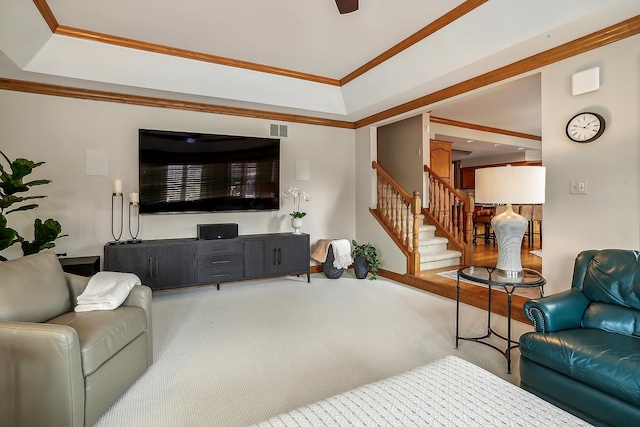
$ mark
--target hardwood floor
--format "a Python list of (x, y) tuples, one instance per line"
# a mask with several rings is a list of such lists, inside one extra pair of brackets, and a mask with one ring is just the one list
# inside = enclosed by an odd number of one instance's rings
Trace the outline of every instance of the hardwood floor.
[[(408, 281), (409, 285), (453, 299), (456, 299), (456, 281), (436, 275), (441, 272), (455, 270), (460, 267), (447, 267), (439, 269), (421, 272), (420, 276), (412, 278), (404, 277), (404, 282)], [(480, 308), (487, 309), (488, 288), (483, 286), (461, 283), (461, 301)], [(524, 268), (530, 268), (540, 272), (542, 267), (542, 258), (530, 252), (536, 250), (541, 250), (540, 236), (536, 234), (530, 247), (526, 237), (523, 242), (521, 253), (522, 264)], [(515, 290), (512, 300), (512, 315), (513, 319), (528, 323), (523, 311), (524, 302), (529, 299), (539, 297), (539, 291), (534, 289)], [(491, 243), (486, 244), (483, 239), (479, 238), (474, 255), (474, 265), (495, 266), (497, 259), (497, 248)], [(505, 293), (497, 290), (492, 290), (492, 312), (502, 315), (507, 315), (507, 297)]]

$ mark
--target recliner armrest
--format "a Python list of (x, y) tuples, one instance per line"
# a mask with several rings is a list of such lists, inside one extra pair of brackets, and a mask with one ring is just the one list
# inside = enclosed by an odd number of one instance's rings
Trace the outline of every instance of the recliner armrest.
[[(132, 289), (122, 305), (140, 307), (145, 311), (147, 322), (148, 352), (148, 367), (153, 363), (153, 350), (152, 327), (152, 311), (151, 309), (152, 295), (151, 289), (147, 286), (143, 285), (135, 285)], [(65, 275), (69, 289), (71, 300), (71, 309), (73, 310), (77, 304), (77, 297), (84, 292), (89, 281), (88, 277), (81, 276), (69, 273), (65, 273)]]
[(524, 312), (527, 317), (533, 324), (536, 332), (552, 332), (567, 329), (580, 328), (584, 312), (590, 303), (590, 300), (579, 290), (573, 288), (560, 293), (537, 299), (527, 301), (524, 305)]
[(84, 425), (84, 382), (78, 336), (73, 328), (63, 325), (5, 321), (0, 321), (0, 397), (0, 420), (7, 425), (38, 425), (79, 427)]
[(134, 306), (142, 308), (146, 311), (151, 311), (151, 302), (152, 294), (151, 290), (148, 286), (144, 285), (135, 285), (131, 290), (128, 297), (125, 300), (122, 305), (129, 306)]
[(152, 293), (150, 287), (143, 285), (137, 285), (132, 288), (129, 295), (122, 305), (127, 306), (133, 306), (140, 307), (145, 310), (147, 321), (148, 352), (148, 367), (153, 363), (152, 316)]
[(71, 310), (73, 310), (77, 304), (77, 297), (85, 291), (90, 278), (66, 272), (64, 274), (66, 279), (69, 290), (71, 303)]

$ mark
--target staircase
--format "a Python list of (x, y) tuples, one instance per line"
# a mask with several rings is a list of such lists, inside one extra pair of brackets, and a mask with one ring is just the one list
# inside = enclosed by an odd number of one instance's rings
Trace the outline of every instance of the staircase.
[[(430, 196), (430, 209), (423, 208), (417, 191), (410, 195), (374, 161), (371, 166), (377, 171), (377, 206), (371, 212), (407, 257), (407, 274), (418, 275), (422, 271), (458, 265), (472, 260), (473, 246), (464, 242), (471, 234), (467, 235), (463, 232), (468, 205), (468, 201), (458, 200), (451, 196), (451, 192), (443, 192), (440, 187), (431, 189), (431, 193), (438, 193), (437, 197)], [(456, 215), (451, 214), (455, 211)]]
[(462, 252), (448, 249), (449, 240), (444, 237), (437, 237), (435, 234), (437, 227), (433, 225), (424, 224), (419, 226), (419, 243), (418, 250), (420, 254), (420, 271), (430, 270), (435, 269), (452, 266), (457, 266), (461, 264)]

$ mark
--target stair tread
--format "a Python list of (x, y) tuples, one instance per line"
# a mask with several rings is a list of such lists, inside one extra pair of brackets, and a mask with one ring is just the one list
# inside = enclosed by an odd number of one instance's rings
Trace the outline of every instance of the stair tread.
[(420, 225), (419, 228), (421, 230), (427, 230), (429, 231), (436, 230), (436, 227), (433, 225), (427, 224), (423, 224), (425, 225)]
[(444, 244), (448, 243), (448, 239), (443, 237), (427, 237), (429, 238), (420, 239), (419, 243), (419, 247), (424, 246), (436, 245), (446, 243)]
[(432, 254), (421, 255), (421, 264), (428, 262), (437, 261), (459, 257), (462, 257), (462, 253), (460, 251), (448, 250), (444, 250), (444, 251)]

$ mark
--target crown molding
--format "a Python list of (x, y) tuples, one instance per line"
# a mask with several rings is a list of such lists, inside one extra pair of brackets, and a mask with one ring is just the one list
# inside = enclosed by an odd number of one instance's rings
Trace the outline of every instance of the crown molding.
[(431, 104), (463, 94), (540, 68), (563, 60), (604, 46), (638, 34), (640, 30), (640, 15), (634, 17), (559, 46), (483, 74), (413, 100), (391, 108), (355, 122), (356, 128), (367, 126), (417, 109), (423, 108)]
[(360, 67), (341, 79), (337, 79), (276, 67), (214, 55), (126, 38), (63, 25), (59, 25), (46, 0), (33, 0), (36, 6), (53, 33), (57, 35), (78, 38), (110, 44), (133, 49), (141, 50), (233, 67), (245, 69), (336, 86), (342, 86), (377, 66), (475, 9), (489, 0), (468, 0), (441, 17)]
[(223, 106), (211, 104), (135, 95), (57, 85), (27, 81), (10, 79), (0, 77), (0, 90), (6, 90), (89, 100), (111, 102), (143, 106), (193, 111), (216, 114), (228, 115), (271, 120), (350, 129), (354, 129), (354, 123), (352, 122), (320, 118), (311, 116), (272, 112), (262, 110)]
[(489, 0), (468, 0), (463, 3), (446, 14), (437, 19), (425, 27), (376, 57), (341, 79), (339, 84), (342, 86), (362, 75), (396, 55), (460, 18), (488, 1)]
[(541, 141), (543, 137), (536, 135), (523, 133), (485, 126), (465, 122), (431, 116), (430, 117), (430, 122), (440, 124), (470, 129), (514, 137), (527, 139)]
[(59, 25), (55, 31), (56, 35), (71, 37), (104, 43), (123, 47), (133, 49), (146, 51), (210, 63), (277, 75), (335, 86), (340, 86), (339, 80), (307, 73), (229, 58), (173, 47), (105, 34), (82, 29)]
[[(358, 129), (424, 107), (537, 69), (542, 67), (630, 37), (640, 33), (640, 15), (634, 17), (572, 41), (497, 69), (396, 106), (354, 122), (326, 119), (309, 116), (270, 112), (261, 110), (228, 107), (209, 104), (97, 91), (0, 78), (0, 89), (123, 103), (215, 113), (328, 126), (350, 129)], [(45, 0), (33, 0), (44, 19), (54, 33), (123, 45), (130, 40), (59, 25)], [(198, 59), (191, 55), (202, 55), (232, 61), (226, 65), (235, 66), (244, 62), (225, 58), (131, 40), (132, 42), (177, 52), (188, 58)], [(462, 16), (488, 0), (469, 0), (455, 9)], [(453, 11), (442, 17), (444, 21), (437, 24), (443, 26), (453, 21)], [(484, 127), (492, 132), (506, 134), (511, 131), (496, 132), (495, 128)], [(420, 37), (418, 32), (404, 41), (411, 43), (410, 39)], [(401, 48), (403, 42), (386, 52)], [(535, 139), (536, 135), (520, 136), (529, 139)], [(244, 63), (248, 66), (263, 67), (258, 64)], [(292, 71), (270, 67), (285, 72), (297, 73)], [(341, 86), (340, 81), (332, 81), (334, 85)], [(462, 127), (477, 126), (470, 124), (458, 125)], [(426, 34), (430, 30), (422, 29)], [(446, 22), (446, 15), (450, 21)]]
[(54, 34), (59, 26), (58, 22), (46, 1), (47, 0), (33, 0), (34, 3), (45, 21)]

